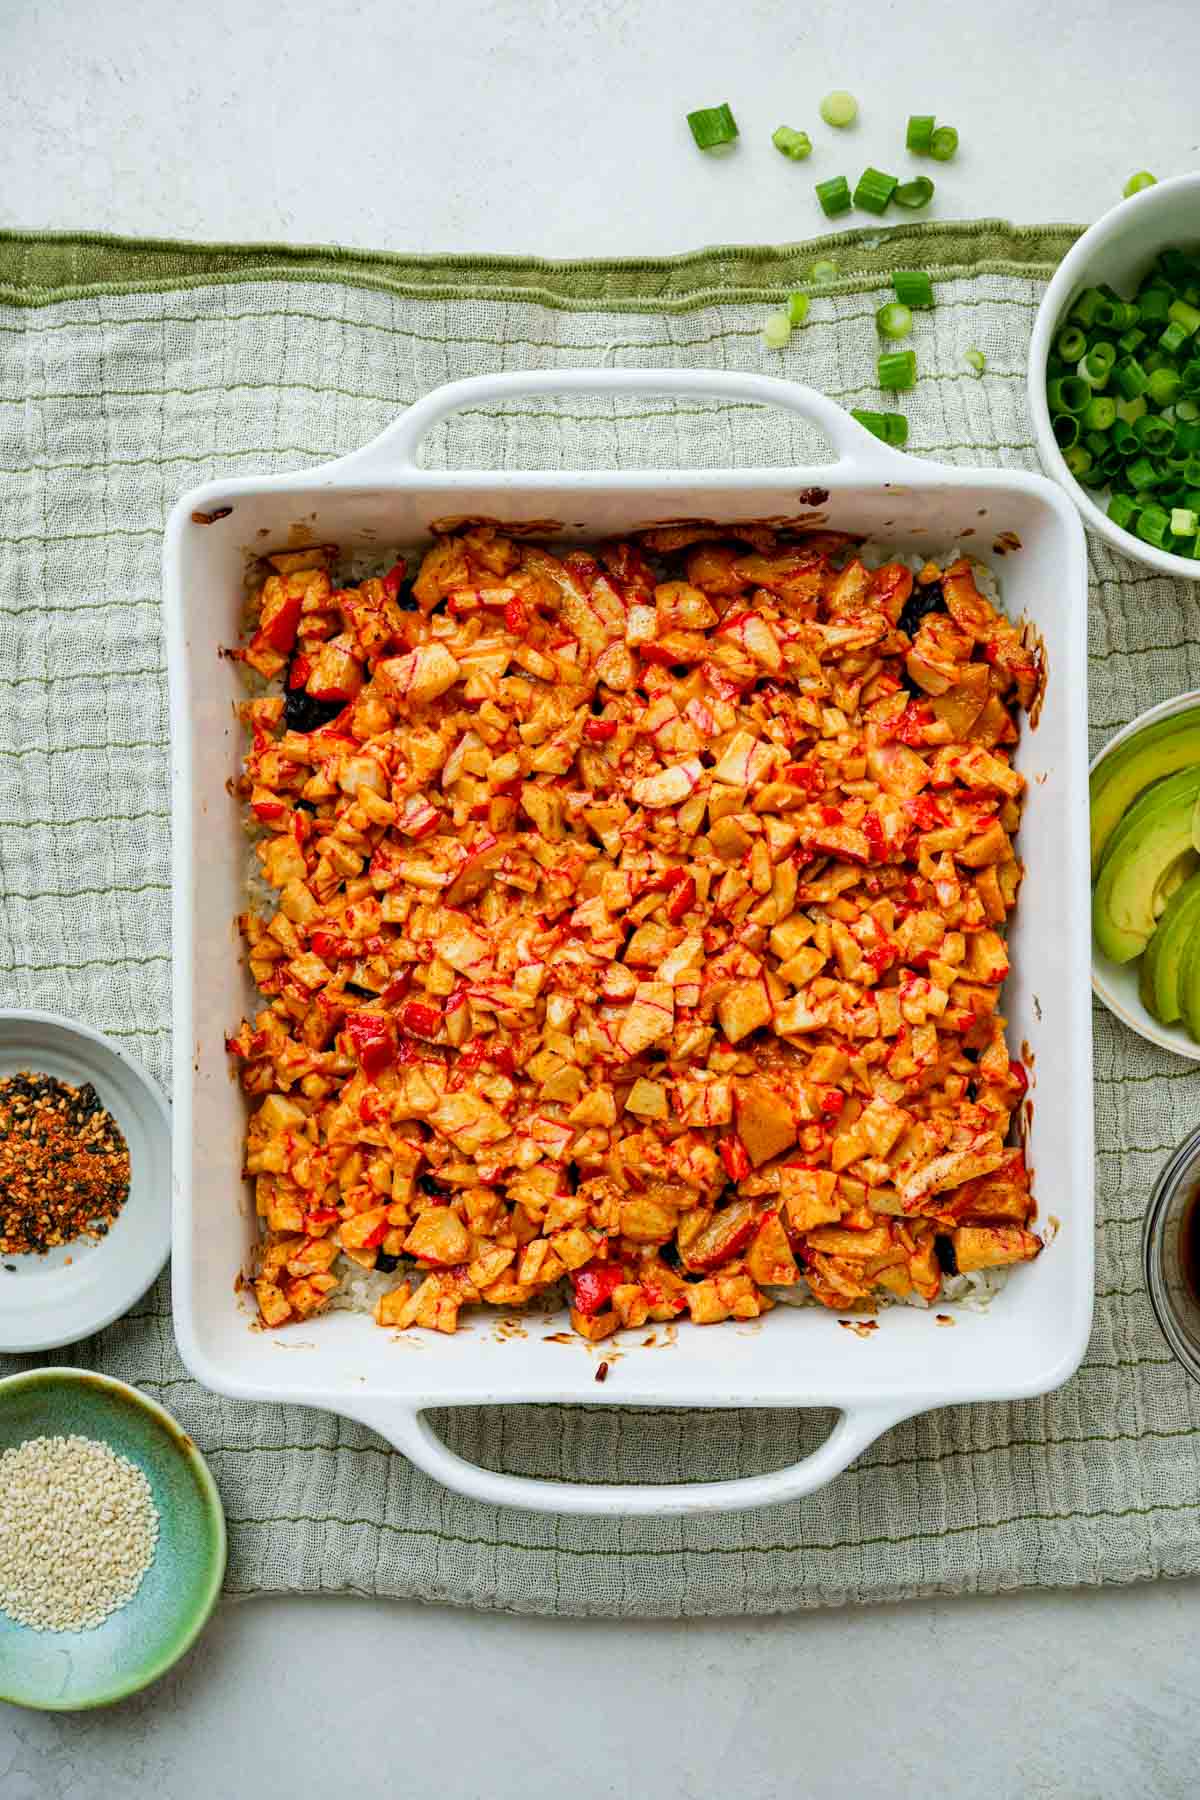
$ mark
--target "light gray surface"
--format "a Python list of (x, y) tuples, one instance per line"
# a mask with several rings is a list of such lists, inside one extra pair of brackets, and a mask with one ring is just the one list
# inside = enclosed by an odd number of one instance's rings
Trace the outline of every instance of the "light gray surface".
[[(1196, 162), (1200, 117), (1194, 104), (1200, 45), (1190, 0), (1073, 6), (1064, 0), (908, 0), (869, 7), (776, 0), (348, 0), (215, 0), (193, 9), (151, 0), (7, 0), (0, 82), (4, 176), (0, 222), (215, 238), (318, 240), (413, 250), (508, 251), (571, 257), (685, 251), (713, 242), (804, 239), (824, 229), (812, 184), (842, 172), (854, 183), (863, 166), (931, 173), (939, 191), (926, 217), (1007, 216), (1022, 222), (1091, 219), (1116, 201), (1130, 172), (1178, 173)], [(932, 111), (961, 130), (960, 154), (952, 164), (916, 163), (902, 149), (908, 112)], [(743, 134), (734, 155), (708, 158), (691, 146), (685, 113), (728, 100)], [(819, 123), (818, 101), (832, 87), (851, 89), (863, 107), (856, 127), (837, 133)], [(778, 123), (808, 129), (816, 148), (806, 163), (790, 163), (769, 144)]]
[(1164, 1800), (1196, 1792), (1195, 1670), (1200, 1653), (1200, 1609), (1191, 1583), (1148, 1588), (831, 1612), (767, 1621), (662, 1624), (523, 1620), (345, 1599), (249, 1602), (223, 1612), (186, 1662), (155, 1690), (108, 1712), (68, 1719), (14, 1713), (0, 1720), (0, 1794), (10, 1800), (243, 1800), (243, 1796), (412, 1796), (412, 1800), (716, 1800), (819, 1800), (835, 1795), (874, 1800), (971, 1796), (984, 1800)]
[[(788, 0), (523, 0), (274, 4), (229, 0), (190, 10), (152, 0), (8, 2), (0, 80), (0, 223), (203, 237), (322, 240), (414, 250), (499, 250), (564, 256), (659, 253), (720, 241), (789, 240), (822, 230), (811, 184), (834, 173), (910, 166), (898, 147), (909, 110), (934, 110), (963, 133), (959, 160), (929, 171), (940, 186), (932, 216), (1006, 215), (1020, 221), (1091, 218), (1114, 202), (1134, 168), (1173, 174), (1200, 162), (1195, 94), (1200, 42), (1189, 0), (1077, 8), (1042, 0), (806, 8)], [(438, 1612), (400, 1604), (276, 1599), (224, 1610), (186, 1664), (155, 1691), (107, 1714), (55, 1720), (0, 1708), (0, 1793), (4, 1800), (225, 1800), (248, 1793), (440, 1793), (450, 1800), (562, 1797), (833, 1794), (1168, 1797), (1195, 1791), (1197, 1731), (1192, 1700), (1200, 1634), (1195, 1585), (1033, 1596), (755, 1621), (614, 1625)], [(715, 163), (690, 148), (683, 112), (728, 98), (745, 134), (736, 155)], [(831, 86), (850, 86), (864, 104), (861, 126), (838, 137), (817, 123), (818, 98)], [(809, 129), (818, 150), (804, 166), (777, 157), (767, 139), (780, 121)]]

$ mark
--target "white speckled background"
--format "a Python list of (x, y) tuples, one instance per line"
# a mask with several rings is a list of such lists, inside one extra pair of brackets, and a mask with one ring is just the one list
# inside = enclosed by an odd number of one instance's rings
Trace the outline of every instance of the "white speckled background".
[[(231, 238), (323, 240), (415, 250), (512, 250), (565, 256), (672, 252), (715, 241), (778, 241), (818, 230), (811, 181), (888, 159), (909, 111), (935, 109), (963, 132), (961, 157), (938, 174), (940, 217), (1090, 218), (1109, 205), (1134, 167), (1175, 174), (1200, 162), (1196, 106), (1200, 37), (1187, 0), (1150, 0), (1140, 8), (967, 1), (955, 12), (924, 0), (870, 10), (719, 0), (495, 0), (490, 7), (349, 0), (341, 7), (220, 0), (201, 15), (143, 0), (8, 1), (0, 82), (1, 223)], [(628, 1625), (458, 1614), (393, 1603), (276, 1600), (225, 1610), (187, 1662), (156, 1690), (108, 1714), (53, 1720), (0, 1708), (0, 1797), (12, 1800), (116, 1800), (155, 1791), (169, 1800), (394, 1786), (394, 1711), (404, 1713), (404, 1786), (447, 1796), (706, 1796), (728, 1786), (751, 1800), (792, 1791), (940, 1795), (1173, 1796), (1193, 1792), (1197, 1731), (1191, 1706), (1200, 1618), (1191, 1583), (1100, 1593), (1030, 1595), (744, 1622)], [(813, 127), (818, 96), (837, 84), (864, 100), (863, 124), (807, 166), (786, 164), (765, 141), (777, 122)], [(728, 97), (746, 134), (735, 158), (706, 163), (683, 136), (682, 112)]]

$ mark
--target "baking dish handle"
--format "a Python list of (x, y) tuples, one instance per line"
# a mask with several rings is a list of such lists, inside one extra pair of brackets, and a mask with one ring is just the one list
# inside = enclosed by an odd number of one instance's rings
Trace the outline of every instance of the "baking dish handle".
[(449, 1448), (418, 1409), (355, 1408), (353, 1416), (402, 1451), (415, 1466), (450, 1490), (486, 1503), (560, 1515), (685, 1516), (713, 1512), (749, 1510), (794, 1500), (814, 1492), (847, 1468), (873, 1441), (913, 1412), (911, 1406), (850, 1407), (841, 1413), (833, 1431), (816, 1451), (799, 1463), (758, 1475), (724, 1480), (661, 1485), (584, 1484), (503, 1473), (481, 1468)]
[(412, 404), (380, 435), (336, 464), (340, 477), (350, 472), (358, 476), (416, 472), (419, 446), (434, 426), (455, 412), (491, 403), (506, 403), (517, 397), (584, 392), (622, 396), (651, 394), (727, 400), (778, 407), (799, 415), (822, 431), (838, 453), (835, 465), (816, 465), (843, 475), (853, 472), (885, 479), (910, 465), (906, 457), (871, 434), (838, 404), (811, 387), (769, 376), (729, 371), (606, 368), (502, 372), (464, 379), (441, 386)]

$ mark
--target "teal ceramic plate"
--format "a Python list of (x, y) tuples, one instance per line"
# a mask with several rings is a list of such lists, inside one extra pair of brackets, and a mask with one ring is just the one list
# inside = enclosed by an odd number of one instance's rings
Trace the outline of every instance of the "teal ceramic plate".
[(37, 1709), (74, 1710), (107, 1705), (141, 1689), (162, 1675), (191, 1646), (210, 1616), (219, 1593), (227, 1556), (223, 1509), (212, 1476), (194, 1444), (166, 1411), (124, 1383), (85, 1370), (53, 1368), (18, 1374), (0, 1382), (0, 1452), (33, 1437), (76, 1434), (101, 1440), (139, 1466), (148, 1478), (161, 1522), (155, 1557), (132, 1601), (93, 1630), (60, 1633), (40, 1632), (18, 1624), (0, 1609), (0, 1699)]

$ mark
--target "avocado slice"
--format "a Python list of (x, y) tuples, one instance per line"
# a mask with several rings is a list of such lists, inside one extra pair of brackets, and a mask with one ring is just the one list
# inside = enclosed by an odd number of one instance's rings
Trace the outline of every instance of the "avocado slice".
[(1100, 869), (1129, 837), (1140, 831), (1144, 820), (1162, 807), (1192, 800), (1200, 793), (1200, 763), (1185, 768), (1147, 788), (1122, 817), (1105, 844), (1100, 860)]
[(1182, 1021), (1193, 1038), (1200, 1041), (1200, 930), (1194, 929), (1189, 934), (1181, 956), (1178, 978), (1178, 993)]
[(1097, 873), (1103, 848), (1128, 808), (1148, 786), (1194, 762), (1200, 762), (1200, 709), (1190, 709), (1145, 728), (1102, 762), (1090, 777), (1091, 847), (1093, 876)]
[(1196, 846), (1196, 835), (1200, 822), (1200, 804), (1196, 796), (1181, 794), (1158, 807), (1146, 810), (1103, 865), (1093, 893), (1093, 925), (1096, 941), (1103, 954), (1119, 964), (1130, 961), (1144, 950), (1155, 930), (1154, 896), (1170, 866)]
[(1154, 908), (1156, 916), (1160, 919), (1165, 906), (1184, 883), (1200, 870), (1200, 853), (1192, 848), (1166, 870), (1155, 891)]
[(1200, 874), (1193, 874), (1170, 898), (1148, 945), (1143, 961), (1142, 997), (1149, 1010), (1164, 1024), (1176, 1023), (1181, 1017), (1180, 975), (1185, 949), (1200, 924)]

